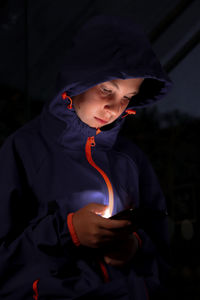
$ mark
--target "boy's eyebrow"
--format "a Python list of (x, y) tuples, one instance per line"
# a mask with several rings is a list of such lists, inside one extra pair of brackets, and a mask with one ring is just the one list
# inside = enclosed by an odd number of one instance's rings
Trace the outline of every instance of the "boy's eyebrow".
[[(111, 84), (114, 85), (118, 90), (119, 88), (119, 86), (114, 82), (110, 81)], [(128, 93), (126, 94), (136, 94), (140, 91), (138, 90), (136, 90), (136, 91)]]

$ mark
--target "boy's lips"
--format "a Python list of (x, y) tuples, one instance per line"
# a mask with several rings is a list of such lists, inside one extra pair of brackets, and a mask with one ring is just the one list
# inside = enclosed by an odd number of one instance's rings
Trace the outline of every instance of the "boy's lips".
[(95, 117), (94, 117), (96, 120), (102, 124), (104, 124), (108, 123), (108, 121)]

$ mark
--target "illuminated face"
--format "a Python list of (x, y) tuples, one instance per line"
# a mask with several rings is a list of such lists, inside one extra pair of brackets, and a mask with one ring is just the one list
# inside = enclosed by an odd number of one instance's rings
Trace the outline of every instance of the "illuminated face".
[(138, 93), (141, 84), (144, 79), (142, 78), (124, 79), (117, 79), (109, 81), (104, 82), (97, 85), (78, 95), (72, 97), (74, 107), (77, 114), (81, 121), (85, 123), (89, 126), (93, 128), (99, 128), (103, 126), (111, 123), (117, 119), (123, 112), (127, 107), (132, 97)]

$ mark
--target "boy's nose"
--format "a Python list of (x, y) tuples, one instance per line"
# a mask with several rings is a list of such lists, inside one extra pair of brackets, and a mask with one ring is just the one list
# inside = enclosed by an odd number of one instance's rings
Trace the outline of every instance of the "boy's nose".
[(115, 103), (108, 103), (110, 104), (106, 104), (104, 107), (104, 109), (110, 113), (111, 114), (113, 115), (111, 116), (116, 116), (119, 112), (119, 105)]

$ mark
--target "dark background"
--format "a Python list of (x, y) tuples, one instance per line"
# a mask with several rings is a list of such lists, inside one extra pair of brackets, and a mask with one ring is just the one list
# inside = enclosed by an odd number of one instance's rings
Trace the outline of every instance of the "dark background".
[(172, 269), (170, 278), (170, 299), (200, 299), (200, 206), (199, 202), (200, 194), (200, 148), (199, 143), (200, 121), (200, 89), (199, 70), (200, 64), (199, 27), (200, 0), (161, 0), (125, 0), (121, 1), (113, 0), (78, 0), (69, 1), (63, 0), (37, 0), (33, 1), (23, 0), (1, 0), (0, 5), (0, 146), (4, 142), (8, 135), (39, 114), (45, 101), (52, 98), (54, 92), (56, 75), (61, 65), (63, 57), (68, 50), (74, 31), (90, 17), (95, 13), (104, 13), (128, 16), (141, 25), (148, 36), (155, 52), (174, 83), (174, 87), (168, 96), (161, 102), (146, 109), (138, 110), (136, 117), (127, 119), (124, 133), (144, 150), (148, 156), (157, 174), (166, 198), (169, 212), (169, 227), (171, 246)]

